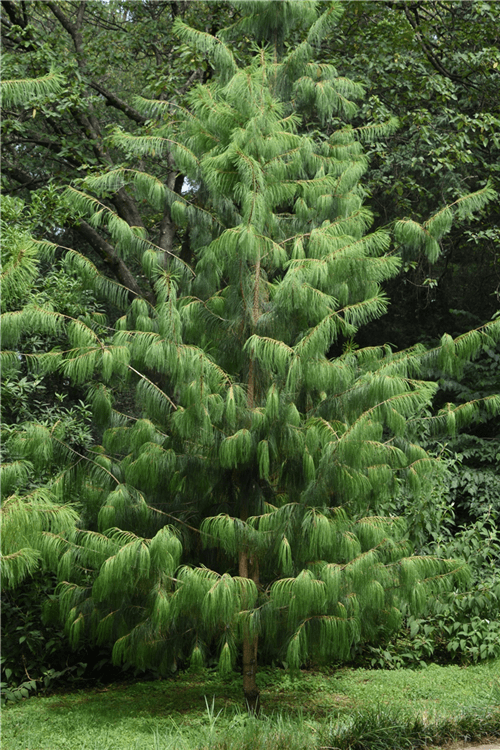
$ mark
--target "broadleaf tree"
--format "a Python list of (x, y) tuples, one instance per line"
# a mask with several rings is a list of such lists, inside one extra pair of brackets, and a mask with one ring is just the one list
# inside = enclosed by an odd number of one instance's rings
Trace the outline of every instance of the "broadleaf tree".
[[(496, 82), (500, 56), (498, 37), (500, 6), (480, 0), (470, 3), (416, 2), (377, 3), (360, 1), (346, 3), (338, 34), (326, 41), (329, 53), (344, 61), (346, 75), (364, 83), (367, 93), (354, 122), (397, 114), (401, 126), (394, 133), (369, 146), (371, 161), (365, 181), (377, 222), (386, 223), (407, 214), (422, 221), (442, 202), (453, 201), (456, 196), (477, 190), (488, 176), (498, 190), (499, 150), (499, 114)], [(388, 316), (364, 329), (364, 343), (386, 337), (400, 348), (410, 345), (419, 336), (421, 341), (433, 341), (445, 330), (458, 334), (489, 319), (498, 308), (499, 266), (496, 258), (498, 215), (498, 204), (493, 200), (483, 210), (484, 232), (476, 221), (469, 227), (467, 221), (456, 224), (441, 241), (442, 250), (435, 264), (424, 254), (409, 255), (398, 276), (386, 286), (393, 305)]]
[[(428, 597), (468, 579), (461, 562), (412, 555), (403, 520), (376, 512), (405, 482), (415, 491), (432, 478), (437, 464), (418, 444), (419, 433), (430, 420), (438, 429), (458, 426), (479, 409), (499, 409), (495, 395), (428, 417), (436, 384), (424, 376), (434, 368), (455, 373), (461, 363), (499, 336), (497, 322), (454, 339), (445, 335), (440, 346), (393, 352), (389, 346), (357, 348), (358, 328), (383, 315), (388, 304), (382, 285), (399, 271), (403, 250), (423, 249), (433, 259), (457, 212), (477, 210), (495, 195), (489, 186), (438, 212), (424, 224), (402, 219), (393, 229), (370, 232), (372, 218), (360, 180), (367, 166), (361, 142), (371, 130), (376, 138), (398, 126), (393, 120), (364, 129), (348, 125), (363, 90), (321, 59), (321, 41), (335, 30), (343, 9), (337, 2), (235, 2), (236, 22), (215, 37), (176, 20), (174, 30), (183, 42), (209, 58), (215, 75), (190, 90), (183, 106), (138, 97), (134, 111), (148, 113), (146, 134), (114, 129), (111, 144), (124, 153), (125, 167), (110, 167), (66, 188), (64, 200), (76, 219), (110, 239), (128, 263), (140, 261), (152, 294), (116, 285), (80, 254), (69, 250), (66, 261), (124, 314), (106, 328), (92, 315), (74, 320), (48, 309), (27, 307), (6, 317), (4, 332), (14, 354), (25, 325), (53, 330), (70, 343), (29, 360), (43, 372), (61, 371), (68, 380), (88, 385), (97, 425), (104, 429), (102, 444), (83, 454), (68, 450), (66, 467), (52, 480), (57, 493), (80, 497), (81, 523), (65, 533), (45, 532), (39, 545), (46, 565), (58, 570), (61, 610), (74, 644), (85, 634), (112, 645), (115, 659), (169, 671), (179, 660), (196, 667), (216, 657), (222, 674), (232, 671), (241, 656), (244, 695), (251, 711), (258, 711), (257, 663), (259, 652), (297, 668), (309, 658), (345, 660), (355, 644), (398, 628), (404, 614), (421, 611)], [(171, 250), (117, 214), (108, 198), (119, 191), (162, 212), (183, 242)], [(52, 435), (29, 427), (12, 442), (21, 460), (49, 456)], [(178, 174), (177, 187), (136, 167), (143, 157), (156, 158)], [(241, 64), (231, 44), (238, 35), (256, 39), (253, 49)], [(130, 389), (136, 390), (137, 407), (130, 407)], [(293, 34), (293, 49), (284, 44), (285, 34)]]

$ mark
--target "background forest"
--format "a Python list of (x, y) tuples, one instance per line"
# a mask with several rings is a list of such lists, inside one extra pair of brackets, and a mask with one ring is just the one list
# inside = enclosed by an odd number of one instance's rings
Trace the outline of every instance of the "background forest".
[(499, 6), (489, 2), (322, 2), (44, 1), (2, 0), (2, 357), (2, 677), (11, 698), (58, 681), (111, 673), (167, 675), (178, 669), (218, 666), (222, 675), (243, 667), (243, 688), (249, 708), (258, 711), (257, 663), (298, 668), (304, 664), (343, 663), (391, 668), (430, 662), (474, 662), (500, 655), (500, 488), (499, 203)]

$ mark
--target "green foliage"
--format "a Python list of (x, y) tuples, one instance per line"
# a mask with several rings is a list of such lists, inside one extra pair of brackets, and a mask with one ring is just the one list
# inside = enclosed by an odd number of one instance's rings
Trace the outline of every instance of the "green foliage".
[[(39, 549), (44, 531), (49, 531), (55, 535), (72, 528), (78, 516), (75, 510), (67, 505), (62, 505), (57, 502), (52, 494), (45, 489), (38, 489), (26, 495), (8, 494), (12, 488), (7, 485), (3, 494), (8, 496), (3, 501), (1, 510), (2, 524), (2, 587), (12, 588), (37, 569), (40, 558)], [(7, 481), (14, 483), (23, 479), (23, 465), (20, 461), (4, 465), (2, 472), (2, 490), (6, 482), (3, 475), (7, 474)]]
[[(2, 372), (2, 464), (1, 475), (2, 503), (2, 588), (11, 590), (38, 570), (41, 560), (39, 548), (44, 533), (62, 533), (73, 528), (78, 518), (78, 511), (67, 502), (63, 501), (53, 481), (62, 467), (67, 468), (68, 453), (87, 449), (93, 439), (89, 423), (90, 411), (81, 399), (69, 406), (63, 405), (68, 393), (54, 392), (55, 379), (34, 373), (28, 363), (46, 355), (51, 343), (55, 344), (63, 331), (62, 324), (65, 318), (91, 315), (96, 299), (84, 290), (80, 280), (68, 275), (63, 267), (57, 266), (39, 278), (40, 265), (55, 254), (56, 246), (34, 240), (30, 233), (33, 225), (23, 202), (6, 196), (3, 205), (3, 301), (4, 309), (2, 332), (6, 342), (14, 351), (4, 353), (6, 363)], [(48, 356), (54, 361), (57, 355), (52, 352)]]
[(35, 104), (39, 99), (51, 94), (59, 94), (62, 90), (64, 80), (62, 75), (56, 71), (51, 72), (39, 78), (8, 80), (2, 79), (1, 90), (2, 106), (7, 107), (20, 104), (26, 105), (31, 103)]
[(38, 271), (37, 266), (38, 249), (35, 243), (26, 232), (19, 231), (20, 220), (24, 207), (22, 201), (7, 196), (2, 199), (2, 216), (1, 220), (2, 242), (2, 271), (1, 275), (2, 291), (2, 312), (18, 298), (22, 300), (27, 290), (30, 289)]
[(439, 240), (449, 233), (453, 222), (453, 213), (457, 212), (459, 216), (466, 217), (472, 212), (481, 210), (486, 204), (494, 198), (496, 194), (490, 184), (476, 193), (470, 194), (458, 199), (452, 204), (441, 210), (421, 225), (414, 221), (409, 219), (396, 222), (395, 227), (395, 236), (405, 252), (405, 259), (417, 257), (420, 251), (424, 252), (431, 263), (435, 263), (439, 258), (440, 252)]
[[(247, 497), (229, 505), (230, 512), (206, 518), (200, 528), (208, 545), (220, 548), (234, 564), (239, 556), (260, 557), (260, 581), (265, 582), (273, 568), (267, 549), (277, 544), (282, 565), (292, 577), (265, 585), (255, 610), (256, 594), (241, 588), (249, 573), (239, 577), (195, 567), (176, 575), (181, 584), (170, 592), (159, 583), (160, 598), (151, 611), (152, 622), (128, 620), (131, 631), (115, 642), (115, 658), (143, 660), (155, 650), (159, 661), (173, 658), (167, 647), (151, 642), (151, 623), (175, 636), (176, 624), (188, 615), (195, 619), (193, 660), (200, 662), (200, 642), (209, 645), (220, 636), (220, 668), (226, 672), (233, 662), (237, 621), (271, 644), (283, 623), (289, 634), (285, 659), (295, 669), (313, 652), (320, 658), (346, 658), (357, 640), (374, 638), (379, 629), (398, 627), (401, 603), (409, 597), (413, 611), (420, 611), (430, 591), (449, 584), (445, 572), (459, 576), (460, 565), (431, 558), (408, 558), (404, 527), (375, 516), (350, 521), (328, 509), (328, 497), (333, 491), (338, 506), (356, 495), (358, 511), (378, 495), (391, 476), (417, 483), (428, 459), (406, 442), (404, 418), (423, 408), (433, 388), (408, 378), (408, 363), (401, 358), (388, 376), (380, 375), (385, 353), (373, 352), (370, 370), (360, 367), (364, 352), (329, 361), (326, 354), (339, 337), (349, 335), (384, 311), (387, 304), (378, 284), (398, 271), (398, 262), (383, 255), (389, 241), (384, 233), (366, 234), (372, 217), (362, 206), (357, 181), (365, 166), (352, 131), (338, 132), (328, 143), (296, 132), (299, 119), (274, 93), (267, 80), (289, 69), (263, 52), (245, 70), (238, 71), (220, 43), (178, 22), (185, 40), (211, 45), (223, 74), (209, 86), (199, 86), (189, 97), (191, 112), (180, 125), (162, 125), (161, 140), (115, 136), (115, 142), (140, 155), (183, 137), (183, 148), (174, 147), (174, 159), (192, 180), (203, 180), (216, 212), (233, 220), (200, 250), (193, 290), (198, 296), (178, 306), (167, 291), (174, 280), (166, 273), (165, 324), (148, 315), (150, 334), (130, 334), (138, 367), (152, 366), (172, 378), (178, 406), (151, 380), (142, 375), (138, 390), (149, 417), (170, 423), (176, 452), (185, 452), (194, 433), (206, 476), (194, 479), (182, 470), (185, 492), (212, 493), (212, 471), (233, 472), (226, 491)], [(71, 612), (71, 631), (75, 639), (85, 623), (87, 606), (101, 606), (121, 592), (124, 612), (132, 592), (153, 585), (146, 542), (136, 536), (102, 565), (90, 600)], [(155, 490), (143, 470), (154, 465), (153, 475), (171, 484), (177, 470), (175, 457), (158, 444), (145, 444), (127, 466), (127, 480)], [(67, 199), (98, 227), (107, 214), (108, 228), (123, 244), (131, 232), (96, 199), (70, 189)], [(112, 523), (111, 508), (124, 508), (133, 492), (113, 489), (100, 513), (101, 529)], [(262, 507), (264, 487), (245, 479), (255, 463), (271, 494), (285, 493), (290, 501)], [(65, 368), (70, 378), (87, 377), (98, 362), (87, 348), (82, 372)], [(338, 97), (340, 83), (325, 70), (323, 90)], [(481, 333), (464, 340), (460, 356), (467, 356), (480, 345)], [(428, 224), (437, 238), (448, 230), (450, 222), (435, 219)], [(248, 397), (237, 405), (234, 384), (244, 383)], [(110, 188), (110, 181), (86, 181), (86, 189)], [(90, 337), (78, 328), (78, 345), (94, 346)], [(399, 442), (382, 442), (383, 429), (393, 431)], [(300, 400), (303, 388), (308, 395), (307, 419)], [(128, 342), (126, 332), (115, 340), (120, 351)], [(185, 334), (172, 346), (173, 331), (184, 328)], [(333, 387), (334, 398), (318, 394)], [(292, 257), (300, 243), (301, 257)], [(330, 193), (330, 201), (317, 200)]]
[[(339, 5), (306, 3), (242, 3), (227, 29), (216, 36), (178, 16), (173, 25), (181, 50), (193, 48), (193, 60), (208, 59), (213, 68), (205, 81), (199, 74), (167, 100), (153, 83), (135, 108), (103, 87), (100, 54), (89, 56), (81, 78), (70, 75), (58, 113), (66, 123), (64, 106), (89, 129), (92, 143), (68, 145), (69, 161), (80, 164), (60, 200), (47, 191), (73, 241), (78, 234), (93, 250), (65, 249), (62, 271), (45, 274), (45, 290), (33, 290), (36, 263), (59, 254), (55, 242), (40, 243), (38, 258), (25, 261), (21, 244), (9, 264), (25, 268), (10, 274), (12, 303), (2, 319), (10, 373), (23, 365), (34, 379), (59, 377), (66, 386), (86, 388), (92, 408), (95, 444), (74, 442), (70, 406), (64, 419), (26, 419), (10, 434), (4, 480), (9, 493), (2, 511), (11, 524), (5, 558), (8, 582), (16, 586), (40, 560), (59, 577), (58, 595), (69, 641), (75, 647), (87, 638), (113, 648), (114, 662), (156, 667), (164, 676), (180, 665), (214, 663), (228, 676), (242, 653), (245, 692), (255, 700), (255, 648), (297, 670), (309, 660), (347, 660), (359, 643), (373, 643), (397, 631), (405, 616), (420, 617), (431, 599), (446, 602), (469, 587), (471, 574), (455, 547), (413, 552), (417, 534), (392, 512), (415, 498), (414, 527), (422, 514), (438, 461), (419, 444), (422, 435), (459, 429), (478, 415), (500, 410), (499, 395), (489, 393), (432, 414), (436, 370), (457, 378), (465, 362), (499, 339), (500, 325), (495, 319), (456, 338), (446, 333), (429, 352), (422, 345), (394, 353), (391, 346), (359, 346), (360, 329), (376, 322), (389, 308), (384, 286), (422, 251), (433, 261), (455, 223), (490, 203), (496, 195), (489, 185), (450, 203), (427, 219), (420, 216), (399, 221), (392, 232), (375, 226), (360, 180), (369, 165), (361, 143), (393, 134), (397, 122), (385, 117), (367, 126), (356, 121), (363, 88), (342, 75), (322, 52), (341, 20)], [(132, 129), (111, 121), (106, 141), (96, 124), (104, 102), (88, 100), (87, 85), (135, 123)], [(24, 492), (32, 471), (46, 472), (32, 502)], [(126, 15), (140, 19), (147, 8), (127, 4)], [(71, 32), (81, 69), (83, 36)], [(95, 9), (99, 18), (118, 12), (115, 3)], [(62, 499), (78, 499), (79, 520)], [(66, 9), (44, 6), (41, 12), (59, 17)], [(125, 97), (136, 90), (124, 74)], [(64, 288), (68, 275), (82, 285)], [(250, 51), (247, 34), (259, 42)], [(444, 514), (442, 502), (431, 522)]]
[[(458, 478), (471, 472), (464, 468), (457, 454), (445, 456), (440, 459), (449, 471), (443, 473), (429, 497), (404, 499), (402, 507), (410, 522), (410, 534), (424, 552), (446, 557), (457, 557), (467, 561), (472, 572), (472, 577), (465, 591), (451, 591), (430, 602), (426, 613), (420, 617), (409, 616), (402, 634), (378, 647), (368, 646), (362, 658), (370, 665), (386, 668), (399, 668), (417, 665), (431, 661), (469, 663), (498, 656), (500, 627), (500, 592), (497, 573), (500, 562), (500, 546), (497, 527), (497, 511), (492, 506), (468, 504), (468, 512), (477, 520), (460, 525), (463, 510), (454, 498)], [(487, 451), (483, 457), (488, 460)]]
[[(466, 331), (472, 318), (457, 319), (453, 311), (458, 309), (473, 315), (475, 321), (491, 319), (498, 306), (498, 276), (495, 270), (495, 228), (498, 223), (498, 204), (490, 203), (477, 217), (488, 229), (471, 229), (466, 225), (451, 227), (436, 246), (422, 228), (431, 213), (440, 221), (448, 220), (447, 211), (434, 212), (442, 200), (450, 204), (458, 195), (478, 191), (489, 177), (498, 190), (498, 111), (492, 73), (500, 64), (496, 30), (499, 19), (498, 5), (485, 2), (443, 5), (433, 0), (424, 6), (362, 2), (348, 2), (337, 34), (331, 37), (325, 55), (343, 55), (347, 75), (364, 83), (368, 93), (361, 105), (358, 123), (367, 119), (383, 120), (391, 114), (399, 116), (400, 129), (370, 145), (371, 162), (365, 181), (381, 226), (405, 217), (405, 225), (413, 227), (413, 249), (406, 247), (406, 261), (399, 276), (387, 286), (393, 307), (379, 325), (371, 325), (369, 342), (388, 340), (403, 348), (414, 342), (416, 329), (422, 340), (439, 337), (443, 330)], [(426, 250), (433, 249), (439, 255), (430, 262)]]
[(74, 679), (82, 675), (87, 664), (80, 661), (82, 654), (73, 654), (60, 626), (49, 622), (48, 617), (51, 609), (57, 608), (57, 600), (53, 593), (54, 583), (51, 576), (39, 573), (16, 587), (14, 591), (2, 591), (2, 614), (3, 646), (1, 659), (2, 679), (2, 702), (14, 702), (27, 697), (38, 690), (52, 687), (58, 682)]

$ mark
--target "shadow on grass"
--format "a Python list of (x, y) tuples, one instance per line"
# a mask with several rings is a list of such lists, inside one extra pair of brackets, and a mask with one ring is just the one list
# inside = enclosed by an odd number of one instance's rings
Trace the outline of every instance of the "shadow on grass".
[[(114, 684), (110, 686), (49, 697), (44, 702), (46, 710), (53, 715), (65, 715), (69, 711), (77, 711), (81, 718), (91, 718), (93, 725), (116, 723), (132, 714), (136, 717), (151, 718), (189, 718), (190, 722), (206, 718), (206, 700), (214, 698), (216, 710), (230, 715), (241, 713), (245, 708), (240, 677), (225, 681), (216, 676), (204, 674), (143, 683)], [(305, 715), (313, 719), (333, 718), (343, 711), (354, 708), (354, 703), (345, 694), (332, 692), (331, 685), (325, 690), (321, 684), (312, 684), (303, 678), (281, 685), (276, 679), (272, 685), (262, 686), (261, 699), (264, 713), (268, 715), (281, 713), (291, 717)]]

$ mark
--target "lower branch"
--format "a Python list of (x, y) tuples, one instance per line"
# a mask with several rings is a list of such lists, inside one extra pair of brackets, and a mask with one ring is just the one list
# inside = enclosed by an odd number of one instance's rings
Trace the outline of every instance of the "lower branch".
[(75, 229), (98, 253), (109, 265), (119, 282), (129, 289), (131, 295), (144, 298), (154, 306), (155, 300), (153, 293), (142, 290), (133, 274), (125, 263), (118, 255), (114, 247), (107, 242), (98, 232), (85, 221), (80, 220)]

